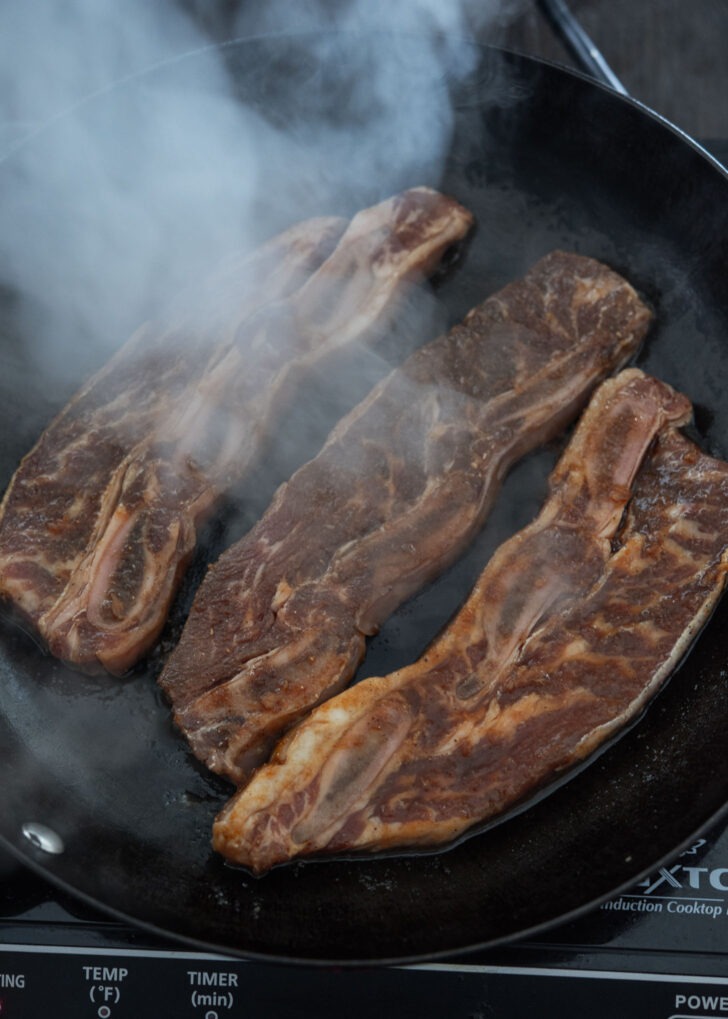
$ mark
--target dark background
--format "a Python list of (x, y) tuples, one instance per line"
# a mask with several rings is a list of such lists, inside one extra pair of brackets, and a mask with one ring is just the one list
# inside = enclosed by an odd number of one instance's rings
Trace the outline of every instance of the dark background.
[[(570, 7), (629, 93), (697, 139), (728, 138), (728, 2), (724, 0), (570, 0)], [(494, 12), (482, 41), (551, 60), (573, 67), (575, 63), (534, 0), (482, 0), (482, 8)], [(266, 0), (179, 0), (216, 41), (237, 35), (241, 22), (259, 7), (264, 7)], [(333, 14), (340, 5), (330, 1)]]
[[(630, 94), (696, 138), (725, 138), (728, 134), (728, 4), (723, 0), (571, 0), (570, 7)], [(548, 58), (573, 67), (574, 62), (534, 4), (502, 33), (502, 43), (524, 52)]]

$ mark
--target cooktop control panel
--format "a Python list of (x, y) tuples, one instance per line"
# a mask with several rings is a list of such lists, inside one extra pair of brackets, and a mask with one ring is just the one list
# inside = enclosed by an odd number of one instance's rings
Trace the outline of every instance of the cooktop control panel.
[(707, 976), (496, 964), (436, 964), (420, 967), (367, 970), (300, 969), (176, 952), (95, 952), (28, 948), (0, 951), (0, 1016), (4, 1019), (46, 1019), (51, 1015), (76, 1019), (214, 1019), (239, 1016), (248, 1019), (295, 1016), (346, 1017), (357, 1019), (374, 1015), (421, 1016), (430, 1019), (549, 1016), (609, 1019), (634, 1016), (673, 1019), (720, 1016), (728, 1013), (728, 977)]
[(602, 1019), (711, 1019), (728, 1015), (728, 825), (724, 822), (632, 887), (575, 920), (550, 929), (529, 940), (457, 959), (414, 966), (365, 968), (296, 966), (242, 960), (196, 951), (113, 920), (67, 897), (24, 869), (7, 875), (0, 886), (15, 890), (0, 918), (0, 1019), (86, 1019), (193, 1019), (309, 1017), (357, 1019), (377, 1015), (434, 1019), (522, 1019), (527, 1016)]

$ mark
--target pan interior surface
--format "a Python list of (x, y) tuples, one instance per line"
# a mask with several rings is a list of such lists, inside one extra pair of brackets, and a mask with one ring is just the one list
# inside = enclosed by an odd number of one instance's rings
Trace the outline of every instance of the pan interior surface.
[[(0, 755), (3, 783), (0, 835), (10, 847), (51, 878), (104, 908), (175, 937), (241, 956), (319, 963), (373, 963), (434, 958), (508, 940), (590, 906), (633, 881), (687, 842), (728, 802), (728, 774), (720, 766), (728, 740), (727, 606), (722, 603), (688, 657), (640, 721), (578, 773), (503, 822), (438, 853), (295, 863), (256, 879), (218, 859), (208, 846), (212, 821), (231, 789), (194, 760), (174, 727), (155, 681), (163, 655), (154, 655), (123, 682), (79, 676), (45, 655), (21, 629), (5, 621), (0, 628)], [(656, 308), (656, 325), (637, 363), (689, 395), (696, 408), (695, 432), (704, 450), (728, 456), (728, 405), (723, 396), (728, 370), (728, 177), (676, 131), (637, 105), (573, 74), (521, 57), (483, 49), (466, 81), (441, 83), (452, 99), (452, 121), (445, 163), (410, 167), (398, 185), (430, 184), (452, 195), (475, 212), (478, 229), (460, 259), (435, 287), (438, 312), (452, 322), (555, 247), (600, 258), (625, 275)], [(359, 677), (385, 673), (415, 658), (461, 602), (493, 548), (536, 513), (557, 448), (528, 457), (508, 478), (484, 532), (458, 564), (394, 615), (371, 644)], [(230, 43), (223, 56), (239, 96), (277, 124), (294, 125), (295, 146), (306, 145), (308, 118), (321, 115), (321, 96), (330, 98), (329, 119), (343, 116), (334, 96), (346, 95), (346, 52), (336, 63), (315, 69), (290, 38)], [(4, 302), (0, 354), (0, 477), (4, 487), (24, 452), (68, 393), (48, 394), (50, 381), (28, 370), (11, 298)], [(344, 188), (340, 209), (308, 209), (302, 199), (302, 213), (350, 211), (386, 195), (378, 182), (357, 180)], [(21, 831), (26, 823), (44, 823), (62, 838), (63, 852), (49, 856), (30, 844)], [(245, 505), (249, 518), (263, 511), (269, 490), (285, 478), (282, 456), (278, 475)], [(145, 87), (165, 87), (168, 76), (184, 76), (195, 55), (155, 74)], [(112, 92), (89, 106), (88, 117), (115, 115)], [(177, 609), (178, 624), (197, 575), (194, 571)], [(285, 186), (282, 167), (271, 168), (273, 187)]]

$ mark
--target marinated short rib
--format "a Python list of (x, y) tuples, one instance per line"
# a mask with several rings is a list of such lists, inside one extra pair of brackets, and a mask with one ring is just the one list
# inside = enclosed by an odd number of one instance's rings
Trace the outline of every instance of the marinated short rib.
[(192, 316), (192, 340), (185, 323), (156, 338), (145, 331), (71, 402), (22, 464), (3, 503), (0, 527), (0, 592), (13, 601), (57, 656), (85, 670), (123, 673), (150, 647), (159, 633), (184, 570), (195, 547), (198, 526), (222, 492), (242, 477), (260, 446), (261, 438), (298, 378), (325, 357), (381, 328), (406, 286), (435, 269), (445, 251), (468, 231), (472, 217), (458, 203), (429, 189), (415, 188), (358, 214), (344, 230), (338, 220), (313, 221), (289, 231), (253, 259), (251, 278), (244, 279), (235, 315), (195, 334), (203, 315), (196, 309)]
[(650, 313), (626, 281), (601, 263), (578, 255), (556, 252), (545, 257), (526, 275), (469, 313), (464, 323), (415, 353), (336, 426), (321, 452), (279, 489), (268, 511), (248, 535), (220, 557), (200, 587), (180, 641), (160, 678), (172, 702), (176, 720), (198, 757), (212, 769), (241, 784), (268, 753), (282, 732), (311, 708), (340, 690), (352, 677), (365, 652), (365, 641), (397, 606), (454, 561), (482, 525), (503, 475), (516, 458), (555, 435), (577, 414), (594, 386), (635, 352), (650, 322)]
[(129, 459), (155, 433), (164, 420), (186, 405), (206, 371), (236, 342), (236, 331), (243, 320), (269, 302), (290, 295), (330, 254), (347, 224), (344, 220), (324, 218), (295, 225), (243, 259), (227, 263), (196, 296), (202, 307), (176, 309), (168, 324), (150, 322), (141, 327), (108, 363), (83, 386), (45, 431), (13, 476), (0, 507), (0, 593), (49, 640), (54, 632), (45, 620), (67, 591), (85, 557), (102, 537), (113, 513)]
[(537, 520), (497, 550), (461, 611), (417, 663), (390, 675), (365, 680), (318, 708), (280, 743), (271, 760), (223, 810), (214, 827), (214, 847), (231, 860), (260, 872), (293, 857), (319, 852), (366, 851), (443, 844), (509, 808), (586, 755), (637, 714), (684, 654), (721, 594), (728, 568), (728, 465), (704, 455), (675, 429), (689, 417), (689, 402), (655, 379), (630, 369), (598, 390), (551, 479), (549, 496)]

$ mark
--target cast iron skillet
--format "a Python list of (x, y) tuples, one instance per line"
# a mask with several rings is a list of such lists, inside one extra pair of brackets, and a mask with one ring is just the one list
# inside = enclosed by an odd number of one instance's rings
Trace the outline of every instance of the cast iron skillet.
[[(502, 942), (580, 913), (651, 870), (723, 813), (728, 799), (728, 700), (725, 605), (720, 607), (686, 660), (640, 721), (579, 772), (501, 823), (436, 854), (294, 864), (257, 879), (223, 864), (208, 848), (211, 820), (227, 797), (228, 787), (196, 763), (175, 731), (153, 680), (162, 656), (153, 657), (124, 683), (79, 677), (44, 655), (23, 632), (5, 623), (0, 632), (0, 760), (2, 772), (0, 835), (10, 849), (53, 881), (116, 915), (191, 943), (242, 956), (313, 963), (388, 962), (432, 958)], [(728, 177), (699, 147), (650, 112), (583, 77), (529, 59), (482, 49), (478, 70), (454, 88), (457, 116), (442, 179), (423, 166), (421, 179), (456, 196), (476, 213), (479, 228), (464, 257), (437, 288), (438, 300), (453, 319), (557, 245), (601, 258), (626, 274), (656, 306), (658, 324), (637, 363), (687, 393), (696, 405), (696, 433), (706, 450), (728, 454), (728, 407), (723, 395), (728, 376)], [(362, 674), (381, 673), (415, 657), (461, 600), (492, 547), (536, 512), (556, 449), (529, 458), (511, 477), (481, 539), (453, 570), (394, 616), (373, 641)], [(290, 38), (235, 42), (224, 53), (240, 94), (280, 121), (303, 125), (322, 95), (340, 97), (347, 63), (317, 70), (317, 102), (309, 104), (313, 73)], [(4, 485), (35, 434), (46, 422), (53, 399), (38, 401), (45, 384), (23, 366), (9, 316), (3, 333), (0, 420), (0, 479)], [(53, 856), (34, 847), (21, 832), (28, 822), (47, 825), (61, 837), (65, 851)], [(351, 209), (382, 196), (371, 182), (349, 198)], [(113, 94), (99, 99), (88, 115), (114, 116)], [(185, 75), (185, 61), (155, 75)], [(182, 616), (195, 571), (176, 611)], [(265, 59), (252, 72), (252, 54)]]

